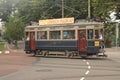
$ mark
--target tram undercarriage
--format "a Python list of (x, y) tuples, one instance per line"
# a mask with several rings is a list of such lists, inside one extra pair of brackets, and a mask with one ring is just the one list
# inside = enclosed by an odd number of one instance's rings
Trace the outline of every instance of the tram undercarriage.
[(78, 51), (66, 51), (68, 50), (64, 51), (53, 51), (43, 50), (39, 51), (41, 50), (31, 51), (25, 52), (28, 54), (32, 54), (32, 56), (36, 56), (47, 57), (56, 57), (69, 58), (85, 58), (94, 57), (92, 56), (97, 57), (107, 57), (106, 53), (105, 55), (105, 50), (104, 49), (100, 49), (99, 53), (90, 53)]

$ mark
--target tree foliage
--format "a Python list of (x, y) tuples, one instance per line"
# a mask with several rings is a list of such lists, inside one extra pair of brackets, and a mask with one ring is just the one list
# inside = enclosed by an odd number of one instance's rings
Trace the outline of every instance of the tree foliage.
[[(25, 25), (21, 18), (17, 16), (19, 15), (17, 14), (13, 16), (10, 16), (6, 24), (5, 25), (5, 30), (4, 37), (6, 40), (13, 41), (17, 41), (22, 39), (24, 35), (24, 31), (23, 33), (24, 29), (24, 27)], [(16, 45), (17, 45), (17, 44), (16, 43)]]
[(41, 15), (44, 10), (43, 11), (44, 5), (45, 0), (22, 0), (20, 1), (19, 2), (19, 3), (17, 7), (18, 7), (18, 11), (20, 14), (22, 18), (25, 23), (29, 23), (30, 21), (34, 21), (39, 22), (37, 21), (41, 18), (39, 17), (43, 15)]
[[(109, 18), (110, 12), (115, 11), (117, 13), (119, 13), (120, 12), (119, 9), (120, 3), (119, 5), (120, 1), (118, 0), (91, 0), (92, 2), (91, 3), (92, 11), (91, 15), (92, 13), (92, 17), (96, 17), (97, 16), (101, 18), (104, 23), (108, 17), (109, 19), (110, 17)], [(118, 14), (117, 17), (119, 16)]]
[(16, 10), (16, 5), (18, 1), (19, 0), (0, 0), (0, 18), (2, 18), (2, 21), (7, 21), (8, 18), (12, 13), (13, 12)]
[[(62, 0), (46, 0), (44, 9), (43, 14), (44, 15), (48, 16), (46, 17), (49, 18), (62, 18), (62, 6), (63, 6), (64, 12), (64, 17), (75, 17), (75, 19), (83, 19), (87, 17), (87, 0), (63, 0), (63, 5), (62, 4)], [(46, 18), (45, 16), (43, 18), (45, 17)]]

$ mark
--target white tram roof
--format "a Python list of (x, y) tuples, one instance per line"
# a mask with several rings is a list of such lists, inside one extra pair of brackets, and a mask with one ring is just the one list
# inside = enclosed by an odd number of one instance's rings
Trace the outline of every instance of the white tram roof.
[(87, 26), (92, 25), (103, 25), (103, 23), (99, 22), (78, 22), (80, 23), (76, 23), (64, 24), (60, 24), (48, 25), (31, 25), (24, 27), (27, 28), (31, 28), (44, 27), (56, 27), (54, 26), (59, 27), (64, 26), (62, 27), (67, 26), (80, 26), (81, 25), (83, 27), (82, 25), (87, 25), (85, 26), (89, 25)]

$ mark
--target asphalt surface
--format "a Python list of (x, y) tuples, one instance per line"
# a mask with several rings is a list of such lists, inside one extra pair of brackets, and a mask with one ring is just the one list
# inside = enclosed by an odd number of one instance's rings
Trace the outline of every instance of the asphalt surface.
[[(93, 57), (86, 59), (76, 58), (72, 59), (62, 58), (42, 57), (34, 57), (26, 56), (26, 58), (36, 58), (36, 62), (32, 63), (32, 65), (30, 65), (19, 70), (13, 73), (13, 72), (7, 75), (2, 76), (1, 75), (0, 80), (120, 80), (120, 48), (110, 48), (106, 49), (106, 53), (108, 56), (108, 58), (99, 58)], [(24, 61), (23, 62), (27, 63), (30, 61)], [(22, 58), (21, 60), (23, 60)]]
[(6, 46), (6, 50), (1, 52), (3, 53), (0, 54), (0, 77), (3, 76), (16, 72), (25, 68), (32, 65), (32, 64), (36, 62), (36, 58), (34, 57), (29, 56), (31, 55), (26, 55), (23, 50), (24, 49), (15, 49), (13, 45), (7, 44)]

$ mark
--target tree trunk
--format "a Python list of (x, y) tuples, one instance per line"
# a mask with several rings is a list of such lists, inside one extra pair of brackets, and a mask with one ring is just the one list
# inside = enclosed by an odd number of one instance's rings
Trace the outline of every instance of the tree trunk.
[(18, 42), (19, 41), (15, 40), (15, 48), (18, 48)]

